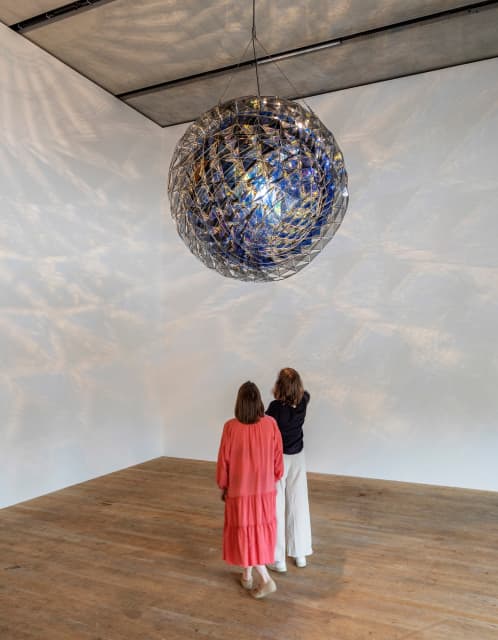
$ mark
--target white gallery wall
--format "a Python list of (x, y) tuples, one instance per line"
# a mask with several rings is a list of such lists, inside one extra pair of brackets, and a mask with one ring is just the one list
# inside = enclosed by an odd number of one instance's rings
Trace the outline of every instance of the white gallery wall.
[[(498, 63), (496, 59), (311, 98), (307, 101), (336, 136), (345, 155), (350, 181), (351, 198), (348, 213), (336, 237), (311, 265), (292, 278), (278, 283), (256, 284), (233, 282), (205, 269), (182, 244), (169, 221), (164, 244), (165, 285), (164, 294), (166, 359), (162, 370), (165, 455), (215, 460), (223, 422), (232, 416), (237, 387), (248, 378), (258, 382), (267, 403), (275, 376), (282, 365), (298, 368), (312, 397), (307, 420), (305, 446), (310, 471), (498, 490), (498, 340), (498, 181), (497, 174), (498, 124)], [(168, 161), (185, 125), (164, 130)]]
[(0, 507), (160, 455), (215, 460), (223, 422), (232, 416), (237, 387), (248, 378), (258, 382), (267, 403), (276, 373), (284, 365), (299, 369), (312, 396), (306, 427), (306, 452), (311, 471), (498, 490), (498, 393), (498, 349), (495, 336), (498, 323), (498, 181), (495, 168), (498, 143), (498, 60), (491, 60), (312, 98), (307, 100), (338, 139), (346, 158), (351, 188), (350, 208), (337, 235), (310, 267), (280, 283), (252, 284), (228, 280), (202, 266), (182, 244), (171, 221), (164, 187), (171, 154), (185, 126), (160, 129), (7, 28), (0, 26), (0, 493)]
[(6, 27), (0, 26), (1, 51), (0, 56), (0, 507), (157, 456), (162, 454), (162, 427), (156, 372), (160, 360), (161, 325), (160, 318), (162, 199), (164, 184), (162, 130)]

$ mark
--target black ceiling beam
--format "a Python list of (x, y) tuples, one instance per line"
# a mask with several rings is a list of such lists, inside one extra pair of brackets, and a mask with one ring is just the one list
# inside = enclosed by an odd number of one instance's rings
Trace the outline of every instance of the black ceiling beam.
[[(409, 27), (415, 25), (434, 21), (461, 14), (477, 12), (483, 9), (498, 5), (498, 0), (487, 0), (411, 19), (333, 39), (316, 43), (303, 47), (283, 51), (270, 55), (258, 57), (258, 64), (268, 63), (275, 59), (292, 57), (306, 54), (322, 48), (329, 48), (353, 40), (385, 32)], [(200, 79), (228, 73), (253, 67), (255, 61), (251, 59), (239, 64), (233, 64), (199, 73), (128, 91), (117, 95), (118, 98), (125, 100), (130, 98), (153, 93), (176, 86), (193, 82)]]
[(52, 22), (66, 18), (80, 12), (114, 1), (115, 0), (74, 0), (74, 1), (55, 8), (14, 24), (10, 25), (11, 29), (17, 32), (23, 33), (46, 24)]

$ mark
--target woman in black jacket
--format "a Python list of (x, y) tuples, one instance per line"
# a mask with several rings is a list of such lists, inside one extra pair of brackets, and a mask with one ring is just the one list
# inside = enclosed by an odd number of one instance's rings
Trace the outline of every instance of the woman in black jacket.
[(277, 482), (277, 539), (275, 553), (275, 562), (268, 567), (275, 571), (286, 572), (286, 555), (293, 557), (298, 567), (306, 567), (306, 557), (312, 553), (311, 529), (305, 459), (303, 445), (303, 426), (310, 395), (304, 388), (298, 372), (291, 368), (285, 368), (280, 371), (273, 390), (275, 399), (270, 404), (266, 413), (275, 419), (282, 435), (284, 458), (284, 473), (281, 480)]

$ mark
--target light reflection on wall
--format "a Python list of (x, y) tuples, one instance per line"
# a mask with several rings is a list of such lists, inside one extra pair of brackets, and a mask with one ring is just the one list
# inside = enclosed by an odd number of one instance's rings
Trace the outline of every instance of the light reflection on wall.
[(0, 126), (0, 422), (0, 507), (162, 454), (161, 421), (156, 400), (158, 379), (154, 372), (160, 352), (160, 262), (162, 177), (161, 130), (5, 27), (0, 27), (2, 42), (0, 62), (0, 94), (2, 98)]
[[(237, 384), (249, 378), (259, 381), (267, 401), (278, 368), (289, 364), (300, 369), (312, 394), (306, 444), (309, 467), (319, 471), (498, 490), (498, 476), (493, 453), (498, 448), (497, 414), (498, 347), (495, 334), (498, 323), (498, 254), (496, 250), (498, 191), (494, 161), (498, 142), (498, 61), (492, 60), (313, 98), (308, 101), (327, 127), (335, 132), (348, 163), (351, 195), (350, 208), (338, 234), (313, 264), (289, 280), (256, 288), (242, 284), (218, 282), (216, 277), (197, 268), (189, 254), (177, 255), (168, 267), (169, 280), (165, 285), (165, 307), (175, 306), (178, 316), (168, 327), (169, 362), (175, 362), (174, 377), (164, 370), (172, 426), (165, 431), (166, 451), (171, 455), (214, 459), (222, 422), (231, 415)], [(183, 128), (166, 131), (167, 148), (172, 150)]]
[(318, 471), (498, 489), (496, 465), (498, 397), (495, 391), (498, 369), (496, 339), (498, 282), (495, 150), (498, 146), (498, 62), (494, 60), (315, 98), (309, 101), (325, 124), (336, 133), (348, 162), (352, 195), (350, 208), (338, 235), (316, 261), (290, 280), (258, 286), (224, 280), (198, 264), (178, 238), (166, 208), (165, 171), (170, 158), (161, 156), (161, 143), (172, 152), (183, 127), (160, 131), (4, 27), (0, 74), (2, 109), (0, 148), (0, 421), (0, 504), (19, 500), (161, 454), (214, 459), (223, 421), (231, 415), (237, 386), (250, 377), (258, 382), (267, 401), (278, 368), (289, 363), (301, 370), (313, 397), (307, 424), (306, 449), (310, 468)]

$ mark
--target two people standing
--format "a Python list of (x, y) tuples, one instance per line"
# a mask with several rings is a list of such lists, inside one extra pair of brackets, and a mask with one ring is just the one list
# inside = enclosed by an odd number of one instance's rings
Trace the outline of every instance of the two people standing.
[[(286, 368), (281, 371), (274, 388), (275, 400), (271, 402), (266, 415), (258, 388), (253, 382), (245, 382), (239, 390), (235, 408), (235, 418), (227, 422), (224, 426), (218, 457), (216, 479), (225, 503), (225, 518), (223, 540), (223, 557), (226, 562), (243, 567), (241, 583), (255, 598), (263, 598), (276, 590), (276, 585), (266, 568), (280, 572), (286, 571), (286, 551), (294, 558), (297, 566), (306, 566), (306, 556), (312, 553), (311, 534), (303, 444), (303, 426), (310, 395), (304, 391), (299, 374), (294, 369)], [(254, 566), (259, 581), (255, 585), (252, 570)]]

